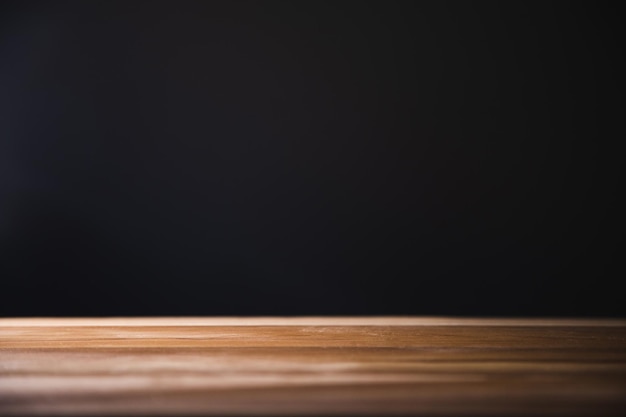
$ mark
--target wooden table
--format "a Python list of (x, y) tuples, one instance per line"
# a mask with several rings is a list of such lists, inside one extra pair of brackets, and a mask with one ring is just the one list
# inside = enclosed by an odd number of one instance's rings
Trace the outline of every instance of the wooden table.
[(479, 319), (393, 317), (345, 318), (202, 318), (0, 319), (0, 415), (373, 415), (484, 416), (555, 415), (626, 416), (626, 320), (568, 319)]

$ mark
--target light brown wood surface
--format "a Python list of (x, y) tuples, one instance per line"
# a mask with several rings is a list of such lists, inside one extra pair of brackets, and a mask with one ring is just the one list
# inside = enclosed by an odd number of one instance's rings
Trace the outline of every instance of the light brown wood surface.
[(241, 318), (220, 318), (0, 319), (0, 415), (323, 415), (510, 416), (538, 415), (583, 416), (626, 416), (626, 320), (576, 319), (480, 319), (392, 317), (350, 318)]

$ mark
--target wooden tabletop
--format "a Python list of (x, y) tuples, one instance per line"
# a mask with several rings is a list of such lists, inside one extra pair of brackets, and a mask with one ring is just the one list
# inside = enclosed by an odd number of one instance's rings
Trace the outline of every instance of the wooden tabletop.
[(392, 317), (354, 318), (96, 318), (92, 319), (0, 318), (0, 415), (309, 415), (522, 416), (526, 415), (593, 416), (626, 416), (626, 319), (491, 319)]

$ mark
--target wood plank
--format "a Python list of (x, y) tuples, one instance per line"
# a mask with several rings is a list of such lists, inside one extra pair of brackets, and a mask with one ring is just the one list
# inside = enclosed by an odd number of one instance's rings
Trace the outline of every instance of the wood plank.
[(549, 415), (567, 416), (626, 415), (626, 319), (522, 319), (401, 317), (197, 318), (0, 318), (0, 415), (379, 415), (452, 416), (485, 415), (494, 416)]

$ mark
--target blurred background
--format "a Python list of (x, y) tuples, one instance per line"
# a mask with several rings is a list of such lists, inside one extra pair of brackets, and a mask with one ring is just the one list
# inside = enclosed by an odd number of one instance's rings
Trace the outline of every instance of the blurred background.
[(176, 1), (3, 2), (0, 6), (0, 316), (396, 314), (508, 316), (625, 316), (626, 304), (618, 282), (626, 276), (620, 250), (623, 240), (619, 142), (624, 140), (624, 49), (620, 37), (622, 22), (613, 6), (594, 2), (546, 2)]

